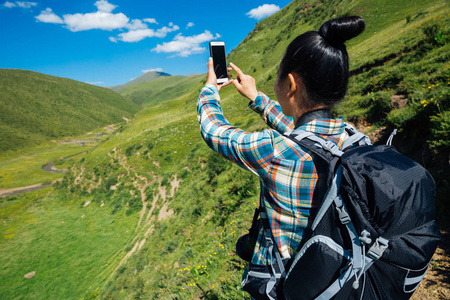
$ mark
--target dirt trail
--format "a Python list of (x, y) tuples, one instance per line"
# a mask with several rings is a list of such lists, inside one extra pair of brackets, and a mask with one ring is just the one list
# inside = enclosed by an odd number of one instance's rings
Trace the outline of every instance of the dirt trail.
[(0, 198), (7, 197), (15, 195), (29, 192), (34, 191), (53, 186), (53, 182), (49, 184), (44, 184), (46, 185), (40, 184), (36, 184), (28, 186), (6, 189), (0, 189)]
[[(122, 167), (126, 170), (128, 175), (135, 178), (133, 185), (139, 190), (142, 203), (142, 208), (138, 222), (134, 232), (135, 235), (131, 242), (135, 245), (127, 252), (109, 276), (110, 279), (120, 267), (125, 264), (128, 259), (134, 253), (143, 247), (149, 235), (153, 230), (154, 226), (152, 220), (156, 220), (160, 221), (165, 219), (174, 213), (172, 209), (169, 209), (169, 204), (167, 200), (167, 192), (166, 187), (161, 185), (162, 178), (158, 177), (153, 174), (140, 175), (128, 162), (127, 157), (123, 154), (118, 153), (117, 149), (113, 149), (111, 157), (117, 160)], [(149, 201), (145, 192), (147, 187), (151, 186), (156, 182), (158, 182), (158, 187), (156, 193), (155, 192), (150, 206), (147, 211), (147, 207)], [(173, 197), (180, 184), (181, 179), (177, 179), (176, 174), (171, 182), (171, 185), (169, 197)], [(153, 215), (158, 202), (162, 202), (162, 208), (157, 216)], [(152, 162), (157, 165), (156, 161)]]
[(96, 143), (102, 141), (99, 139), (87, 139), (85, 140), (77, 140), (59, 141), (56, 143), (61, 144), (70, 144), (74, 143), (82, 145), (85, 145), (85, 143)]

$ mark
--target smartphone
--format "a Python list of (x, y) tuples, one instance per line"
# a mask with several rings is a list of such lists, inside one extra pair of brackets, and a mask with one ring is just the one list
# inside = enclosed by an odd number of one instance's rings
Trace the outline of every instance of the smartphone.
[(210, 49), (210, 55), (213, 59), (214, 64), (214, 68), (217, 79), (217, 83), (222, 83), (227, 82), (229, 78), (228, 75), (226, 56), (225, 47), (225, 43), (222, 41), (215, 41), (209, 43)]

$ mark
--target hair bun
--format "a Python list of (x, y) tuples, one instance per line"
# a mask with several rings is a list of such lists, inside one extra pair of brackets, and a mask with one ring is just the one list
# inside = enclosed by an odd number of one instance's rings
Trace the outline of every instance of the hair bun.
[(361, 17), (355, 16), (348, 17), (344, 17), (327, 21), (319, 28), (319, 33), (327, 42), (333, 46), (337, 46), (344, 43), (344, 42), (357, 36), (364, 31), (365, 25), (364, 21)]

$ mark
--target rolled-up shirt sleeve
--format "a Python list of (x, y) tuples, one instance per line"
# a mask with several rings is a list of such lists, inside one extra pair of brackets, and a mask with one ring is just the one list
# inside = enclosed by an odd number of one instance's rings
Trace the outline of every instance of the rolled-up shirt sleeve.
[(259, 114), (260, 114), (266, 124), (275, 130), (281, 133), (292, 130), (294, 128), (293, 119), (289, 117), (282, 113), (281, 107), (278, 102), (272, 100), (262, 92), (259, 92), (258, 95), (254, 101), (250, 103), (249, 107)]
[(272, 140), (273, 142), (273, 131), (267, 130), (260, 132), (250, 133), (231, 125), (228, 120), (224, 117), (222, 109), (220, 105), (220, 97), (217, 88), (212, 85), (207, 85), (201, 90), (197, 104), (197, 116), (200, 124), (201, 134), (203, 138), (209, 147), (224, 157), (244, 168), (247, 169), (260, 176), (264, 173), (265, 168), (269, 166), (274, 154)]

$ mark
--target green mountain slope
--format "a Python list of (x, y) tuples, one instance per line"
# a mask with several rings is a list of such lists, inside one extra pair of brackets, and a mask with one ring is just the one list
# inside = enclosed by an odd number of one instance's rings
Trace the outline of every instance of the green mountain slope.
[[(112, 210), (116, 213), (121, 211), (132, 213), (130, 207), (148, 216), (149, 223), (140, 223), (135, 238), (122, 255), (132, 254), (107, 281), (92, 290), (100, 293), (100, 298), (130, 298), (134, 297), (194, 299), (204, 297), (208, 299), (239, 299), (247, 296), (240, 291), (240, 278), (244, 263), (233, 254), (235, 241), (249, 227), (253, 209), (257, 201), (258, 183), (255, 177), (218, 157), (205, 146), (199, 135), (195, 107), (198, 90), (197, 85), (192, 93), (140, 112), (132, 124), (128, 124), (117, 138), (110, 140), (97, 149), (67, 177), (66, 187), (78, 191), (86, 190), (90, 184), (77, 185), (74, 180), (84, 167), (88, 177), (105, 177), (123, 191), (112, 193)], [(279, 13), (258, 23), (255, 29), (229, 56), (229, 60), (254, 76), (260, 89), (273, 97), (272, 89), (277, 67), (286, 46), (296, 35), (311, 29), (316, 29), (327, 19), (349, 14), (361, 14), (367, 21), (367, 31), (348, 45), (353, 73), (347, 99), (335, 111), (358, 123), (367, 125), (361, 128), (367, 132), (387, 126), (398, 125), (405, 135), (408, 129), (407, 123), (393, 124), (388, 117), (389, 113), (413, 117), (409, 110), (416, 110), (420, 93), (429, 100), (428, 87), (440, 83), (437, 93), (442, 96), (447, 92), (448, 65), (444, 64), (448, 57), (448, 44), (436, 46), (423, 31), (434, 23), (443, 28), (449, 17), (445, 1), (414, 2), (364, 1), (327, 1), (319, 2), (295, 1)], [(250, 131), (267, 128), (254, 113), (246, 109), (247, 103), (232, 87), (221, 91), (223, 109), (231, 123)], [(117, 197), (128, 189), (145, 191), (144, 196), (119, 203)], [(401, 107), (391, 103), (392, 97), (404, 92), (410, 104)], [(106, 191), (96, 190), (86, 197), (108, 201)], [(415, 141), (423, 146), (432, 135), (428, 126), (428, 134), (416, 134)], [(437, 187), (443, 196), (448, 189), (448, 181), (440, 179)], [(427, 114), (429, 124), (431, 115), (439, 115), (439, 110), (435, 104)], [(448, 96), (440, 107), (443, 113), (448, 110)], [(79, 195), (76, 191), (71, 197)]]
[(127, 87), (120, 91), (120, 94), (137, 104), (147, 107), (153, 106), (159, 104), (168, 99), (174, 99), (191, 92), (194, 86), (204, 79), (204, 75), (196, 75), (192, 76), (173, 76), (155, 79), (154, 81), (138, 83)]
[(129, 118), (139, 110), (139, 106), (129, 101), (116, 93), (105, 88), (90, 85), (72, 80), (21, 70), (0, 69), (0, 152), (19, 149), (25, 146), (42, 143), (51, 139), (56, 139), (64, 136), (80, 134), (101, 126), (122, 121), (123, 116)]
[(138, 77), (124, 84), (116, 86), (110, 87), (109, 88), (114, 91), (119, 92), (124, 89), (132, 85), (144, 82), (149, 82), (160, 78), (167, 77), (171, 76), (172, 75), (162, 72), (149, 71)]
[[(0, 281), (6, 283), (0, 289), (0, 298), (22, 298), (30, 295), (42, 299), (63, 297), (76, 281), (73, 298), (98, 299), (250, 299), (240, 289), (241, 277), (245, 263), (234, 254), (236, 238), (248, 231), (254, 209), (258, 201), (258, 178), (220, 158), (208, 148), (200, 136), (196, 112), (197, 95), (205, 79), (197, 81), (183, 87), (184, 92), (179, 94), (175, 91), (157, 94), (157, 86), (148, 89), (153, 97), (158, 98), (158, 104), (139, 112), (132, 121), (124, 125), (107, 140), (100, 144), (75, 165), (57, 188), (48, 196), (41, 196), (34, 206), (0, 229), (1, 249), (15, 249), (16, 253), (0, 259), (5, 266), (0, 272)], [(446, 27), (450, 20), (448, 1), (329, 0), (325, 1), (294, 1), (278, 13), (258, 23), (255, 29), (229, 56), (229, 60), (256, 78), (260, 90), (273, 97), (272, 89), (277, 67), (286, 46), (295, 36), (311, 29), (317, 30), (326, 19), (352, 14), (360, 15), (367, 21), (367, 31), (348, 44), (352, 74), (348, 96), (334, 112), (359, 125), (362, 130), (382, 136), (396, 125), (401, 131), (393, 143), (408, 151), (434, 173), (438, 189), (438, 212), (443, 220), (448, 212), (449, 174), (448, 162), (450, 117), (448, 82), (449, 31)], [(227, 119), (233, 124), (249, 131), (262, 130), (268, 128), (255, 113), (246, 108), (248, 103), (231, 86), (221, 91), (221, 103)], [(59, 231), (79, 241), (78, 249), (88, 246), (91, 259), (82, 251), (72, 251), (72, 244), (58, 243), (49, 239), (29, 239), (45, 232), (47, 215), (38, 210), (42, 207), (58, 207), (52, 211), (52, 225), (61, 224)], [(444, 286), (444, 282), (421, 286), (415, 299), (436, 298), (435, 285)], [(32, 286), (20, 281), (32, 263), (41, 267)], [(17, 207), (30, 200), (24, 196), (3, 202)], [(161, 86), (177, 88), (182, 79), (169, 79)], [(24, 266), (22, 260), (30, 246), (37, 250)], [(39, 272), (57, 277), (70, 276), (66, 283), (44, 276), (38, 278)], [(444, 269), (446, 264), (435, 261), (429, 272)], [(87, 263), (92, 267), (93, 273), (80, 272)], [(105, 237), (110, 235), (117, 241), (114, 245), (105, 242)], [(148, 98), (134, 99), (145, 106)], [(71, 218), (65, 221), (64, 207)], [(103, 242), (97, 247), (91, 247), (98, 240)], [(128, 227), (125, 232), (122, 225), (125, 219)], [(108, 226), (102, 226), (108, 215)], [(121, 234), (113, 234), (121, 227)]]

